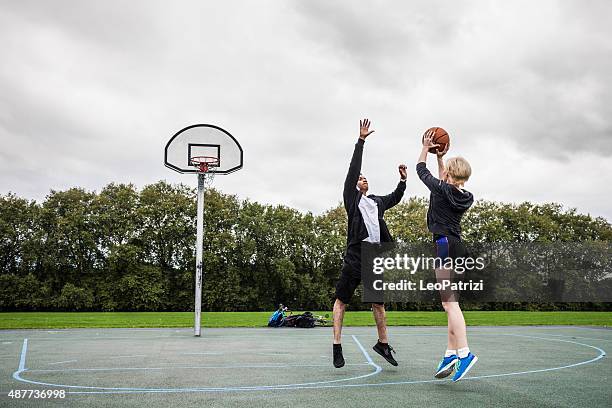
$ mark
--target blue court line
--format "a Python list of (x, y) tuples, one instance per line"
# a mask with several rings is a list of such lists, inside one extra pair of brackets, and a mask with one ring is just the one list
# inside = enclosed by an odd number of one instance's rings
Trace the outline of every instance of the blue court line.
[[(46, 383), (28, 380), (21, 378), (20, 374), (25, 371), (25, 357), (27, 349), (27, 339), (24, 339), (19, 369), (12, 375), (16, 380), (33, 384), (67, 388), (94, 389), (98, 391), (66, 391), (72, 394), (107, 394), (130, 393), (161, 393), (184, 392), (221, 392), (244, 391), (288, 390), (299, 389), (341, 388), (356, 387), (376, 387), (381, 386), (448, 382), (452, 380), (440, 380), (436, 379), (373, 383), (349, 384), (331, 384), (331, 383), (354, 380), (371, 376), (377, 374), (378, 370), (372, 373), (361, 376), (351, 378), (336, 380), (307, 383), (270, 386), (219, 387), (209, 388), (196, 387), (190, 388), (121, 388), (66, 385)], [(600, 354), (589, 360), (563, 366), (525, 371), (469, 377), (465, 377), (462, 381), (512, 376), (555, 371), (584, 365), (596, 362), (606, 356), (606, 352), (598, 347), (574, 341), (515, 334), (505, 334), (519, 337), (561, 342), (574, 344), (594, 349)], [(357, 338), (353, 336), (354, 340), (368, 361), (368, 364), (376, 366)]]

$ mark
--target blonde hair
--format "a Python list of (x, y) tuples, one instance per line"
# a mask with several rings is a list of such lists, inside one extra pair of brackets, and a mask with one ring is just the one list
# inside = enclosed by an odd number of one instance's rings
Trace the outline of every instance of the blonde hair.
[(467, 181), (471, 175), (471, 167), (467, 160), (462, 157), (452, 157), (447, 160), (446, 164), (446, 168), (447, 172), (452, 178), (458, 182), (463, 183)]

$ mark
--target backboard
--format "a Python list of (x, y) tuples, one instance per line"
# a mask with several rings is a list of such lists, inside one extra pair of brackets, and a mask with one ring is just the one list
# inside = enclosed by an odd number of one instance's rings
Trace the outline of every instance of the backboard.
[(220, 174), (228, 174), (243, 168), (243, 150), (235, 138), (228, 132), (218, 126), (206, 124), (197, 124), (186, 127), (172, 136), (165, 147), (164, 160), (165, 166), (181, 173), (198, 173), (190, 158), (199, 156), (216, 157), (219, 161), (207, 171), (211, 173)]

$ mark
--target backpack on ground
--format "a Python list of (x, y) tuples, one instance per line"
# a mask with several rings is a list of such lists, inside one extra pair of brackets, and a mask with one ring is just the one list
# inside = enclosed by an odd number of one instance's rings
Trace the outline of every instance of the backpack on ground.
[(286, 327), (309, 328), (314, 328), (316, 319), (314, 317), (311, 312), (307, 312), (297, 315), (291, 315), (284, 318), (282, 326)]
[(273, 313), (268, 322), (268, 326), (271, 327), (281, 327), (285, 318), (285, 312), (287, 311), (287, 307), (284, 307), (281, 303), (278, 310)]

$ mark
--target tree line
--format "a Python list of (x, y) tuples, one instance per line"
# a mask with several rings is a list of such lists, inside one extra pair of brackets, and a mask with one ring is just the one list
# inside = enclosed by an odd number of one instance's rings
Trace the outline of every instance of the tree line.
[[(0, 195), (0, 311), (193, 311), (195, 256), (195, 191), (188, 186), (161, 181), (139, 189), (130, 184), (109, 184), (98, 193), (75, 188), (64, 191), (52, 191), (41, 204), (12, 194)], [(284, 206), (265, 205), (210, 189), (205, 199), (204, 275), (202, 305), (204, 311), (241, 311), (272, 310), (281, 302), (295, 309), (330, 310), (345, 247), (347, 219), (341, 204), (317, 216)], [(602, 217), (595, 218), (557, 204), (513, 204), (479, 201), (465, 215), (463, 223), (465, 241), (477, 242), (553, 242), (612, 241), (612, 225)], [(385, 214), (392, 235), (401, 242), (429, 242), (431, 237), (426, 228), (427, 200), (412, 197), (404, 201)], [(474, 309), (610, 309), (610, 304), (487, 304), (468, 305)], [(392, 310), (439, 310), (439, 304), (389, 304)], [(357, 297), (351, 306), (355, 309), (368, 308)]]

